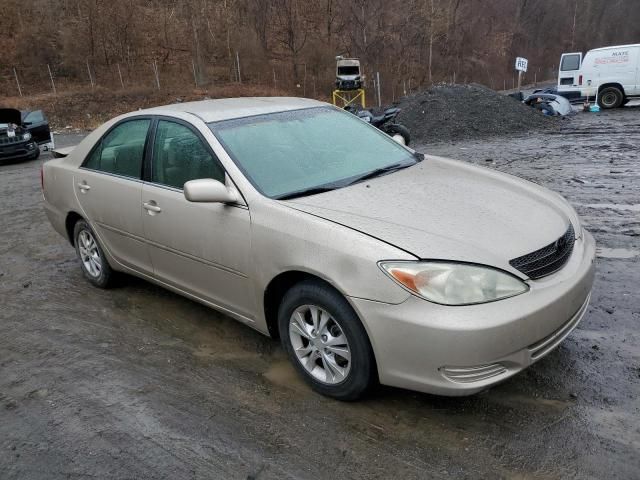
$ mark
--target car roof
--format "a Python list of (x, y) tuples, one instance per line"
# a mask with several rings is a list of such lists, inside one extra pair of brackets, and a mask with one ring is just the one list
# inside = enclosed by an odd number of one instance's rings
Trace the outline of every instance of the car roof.
[(179, 103), (146, 109), (135, 112), (137, 114), (171, 115), (176, 112), (186, 112), (197, 116), (207, 123), (230, 119), (239, 118), (271, 113), (315, 107), (326, 106), (326, 103), (304, 98), (288, 97), (243, 97), (239, 98), (216, 99)]

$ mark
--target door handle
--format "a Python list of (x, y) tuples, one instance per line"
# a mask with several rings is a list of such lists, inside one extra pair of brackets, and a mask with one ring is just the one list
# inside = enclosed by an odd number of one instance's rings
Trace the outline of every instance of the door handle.
[(91, 189), (91, 188), (86, 182), (82, 182), (77, 184), (78, 188), (80, 189), (82, 193), (86, 193), (87, 191)]
[(143, 207), (151, 214), (160, 213), (162, 210), (155, 202), (151, 201), (152, 202), (147, 202), (143, 203)]

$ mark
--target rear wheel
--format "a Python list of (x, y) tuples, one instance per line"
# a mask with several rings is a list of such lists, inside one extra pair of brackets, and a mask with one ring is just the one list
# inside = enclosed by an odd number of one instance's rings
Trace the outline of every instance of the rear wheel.
[(107, 288), (112, 284), (114, 273), (107, 261), (104, 253), (98, 242), (94, 232), (86, 221), (82, 220), (78, 220), (74, 227), (74, 242), (83, 273), (86, 279), (95, 286), (101, 288)]
[(323, 283), (314, 281), (305, 281), (291, 288), (285, 295), (279, 309), (278, 316), (279, 333), (283, 346), (295, 368), (316, 392), (341, 400), (354, 400), (362, 396), (376, 381), (376, 372), (372, 349), (365, 330), (355, 312), (341, 294)]
[(624, 98), (624, 94), (619, 88), (615, 87), (606, 87), (599, 92), (598, 102), (599, 106), (604, 109), (608, 109), (617, 108), (623, 105)]

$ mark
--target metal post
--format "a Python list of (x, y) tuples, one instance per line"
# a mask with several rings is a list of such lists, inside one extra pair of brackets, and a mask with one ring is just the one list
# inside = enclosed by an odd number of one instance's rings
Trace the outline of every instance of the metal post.
[(155, 59), (153, 62), (153, 68), (155, 76), (157, 88), (159, 91), (160, 89), (159, 73), (158, 70), (157, 62)]
[(194, 78), (195, 87), (197, 88), (198, 86), (197, 76), (196, 72), (196, 68), (194, 60), (192, 58), (192, 67)]
[(94, 81), (91, 73), (90, 66), (88, 59), (87, 58), (86, 62), (88, 74), (92, 90), (94, 87)]
[(313, 98), (317, 98), (316, 85), (316, 78), (317, 77), (313, 76)]
[(117, 64), (117, 68), (121, 85), (121, 88), (124, 88), (123, 78), (121, 72), (121, 70), (119, 64)]
[(378, 106), (380, 109), (381, 105), (381, 96), (380, 79), (379, 72), (376, 72), (377, 93), (378, 101)]
[(303, 97), (306, 97), (306, 84), (307, 70), (307, 66), (305, 62), (304, 66), (303, 85)]
[(15, 67), (13, 67), (13, 70), (19, 93), (20, 98), (21, 97), (23, 96), (21, 88), (17, 74)]
[(55, 85), (52, 73), (49, 64), (47, 64), (47, 66), (51, 82), (54, 95), (57, 94)]
[(534, 86), (538, 87), (537, 86), (537, 72), (534, 72)]
[(403, 79), (403, 95), (406, 96), (407, 94), (406, 81), (407, 80)]
[(273, 71), (273, 86), (275, 90), (277, 88), (276, 77), (275, 67), (272, 67)]
[(521, 91), (522, 75), (522, 71), (518, 71), (518, 82), (517, 89), (519, 93)]
[(453, 75), (453, 82), (455, 85), (456, 81), (456, 73), (454, 70)]
[(241, 79), (241, 72), (240, 67), (239, 54), (237, 50), (236, 52), (236, 57), (237, 69), (238, 83), (242, 84)]

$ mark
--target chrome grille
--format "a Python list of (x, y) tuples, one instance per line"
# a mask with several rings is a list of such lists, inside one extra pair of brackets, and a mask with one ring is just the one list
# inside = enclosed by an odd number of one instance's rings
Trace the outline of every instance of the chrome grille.
[(509, 264), (532, 279), (537, 279), (551, 274), (563, 267), (570, 257), (574, 247), (575, 241), (575, 232), (571, 224), (564, 235), (552, 243), (538, 250), (523, 256), (510, 260)]

